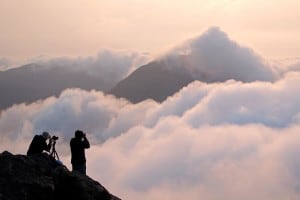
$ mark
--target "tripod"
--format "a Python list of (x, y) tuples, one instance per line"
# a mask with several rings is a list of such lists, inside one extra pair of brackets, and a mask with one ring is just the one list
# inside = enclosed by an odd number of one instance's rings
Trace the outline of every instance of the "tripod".
[(57, 160), (60, 160), (58, 154), (55, 149), (56, 140), (53, 140), (51, 154), (50, 152), (50, 156)]

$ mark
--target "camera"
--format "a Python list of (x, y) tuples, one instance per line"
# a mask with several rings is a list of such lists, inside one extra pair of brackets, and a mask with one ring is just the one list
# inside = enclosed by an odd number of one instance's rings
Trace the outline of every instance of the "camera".
[(59, 138), (60, 137), (54, 136), (52, 136), (52, 140), (58, 140)]

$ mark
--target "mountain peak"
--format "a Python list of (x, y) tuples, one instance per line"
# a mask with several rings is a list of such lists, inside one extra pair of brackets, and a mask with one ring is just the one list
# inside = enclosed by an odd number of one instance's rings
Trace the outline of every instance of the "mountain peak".
[(135, 103), (147, 99), (153, 99), (160, 102), (177, 92), (192, 81), (196, 80), (207, 83), (222, 82), (229, 80), (234, 80), (244, 82), (253, 82), (258, 81), (271, 82), (276, 80), (277, 76), (271, 66), (261, 57), (248, 47), (244, 47), (229, 38), (227, 34), (218, 27), (212, 27), (198, 37), (189, 40), (171, 50), (159, 59), (141, 67), (117, 84), (110, 92), (118, 97), (124, 97)]

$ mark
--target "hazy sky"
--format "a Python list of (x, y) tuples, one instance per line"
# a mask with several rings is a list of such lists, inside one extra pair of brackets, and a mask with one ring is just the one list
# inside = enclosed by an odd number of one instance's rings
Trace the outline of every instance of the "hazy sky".
[(144, 0), (58, 0), (21, 0), (0, 0), (0, 58), (19, 59), (31, 58), (39, 55), (58, 56), (83, 56), (96, 54), (101, 48), (128, 49), (149, 52), (153, 54), (163, 51), (176, 44), (188, 38), (200, 35), (203, 31), (212, 26), (218, 26), (235, 40), (252, 48), (259, 53), (270, 59), (276, 58), (296, 57), (300, 56), (300, 0), (274, 0), (270, 1), (252, 0), (155, 0), (148, 1)]

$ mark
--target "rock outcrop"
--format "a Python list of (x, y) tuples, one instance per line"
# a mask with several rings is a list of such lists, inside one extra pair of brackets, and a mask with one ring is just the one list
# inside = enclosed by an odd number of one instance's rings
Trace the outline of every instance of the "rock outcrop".
[(87, 176), (75, 172), (71, 172), (64, 166), (60, 164), (46, 154), (41, 154), (33, 156), (18, 155), (14, 155), (6, 151), (0, 154), (0, 200), (64, 200), (68, 199), (73, 200), (121, 200), (110, 193), (100, 184)]

